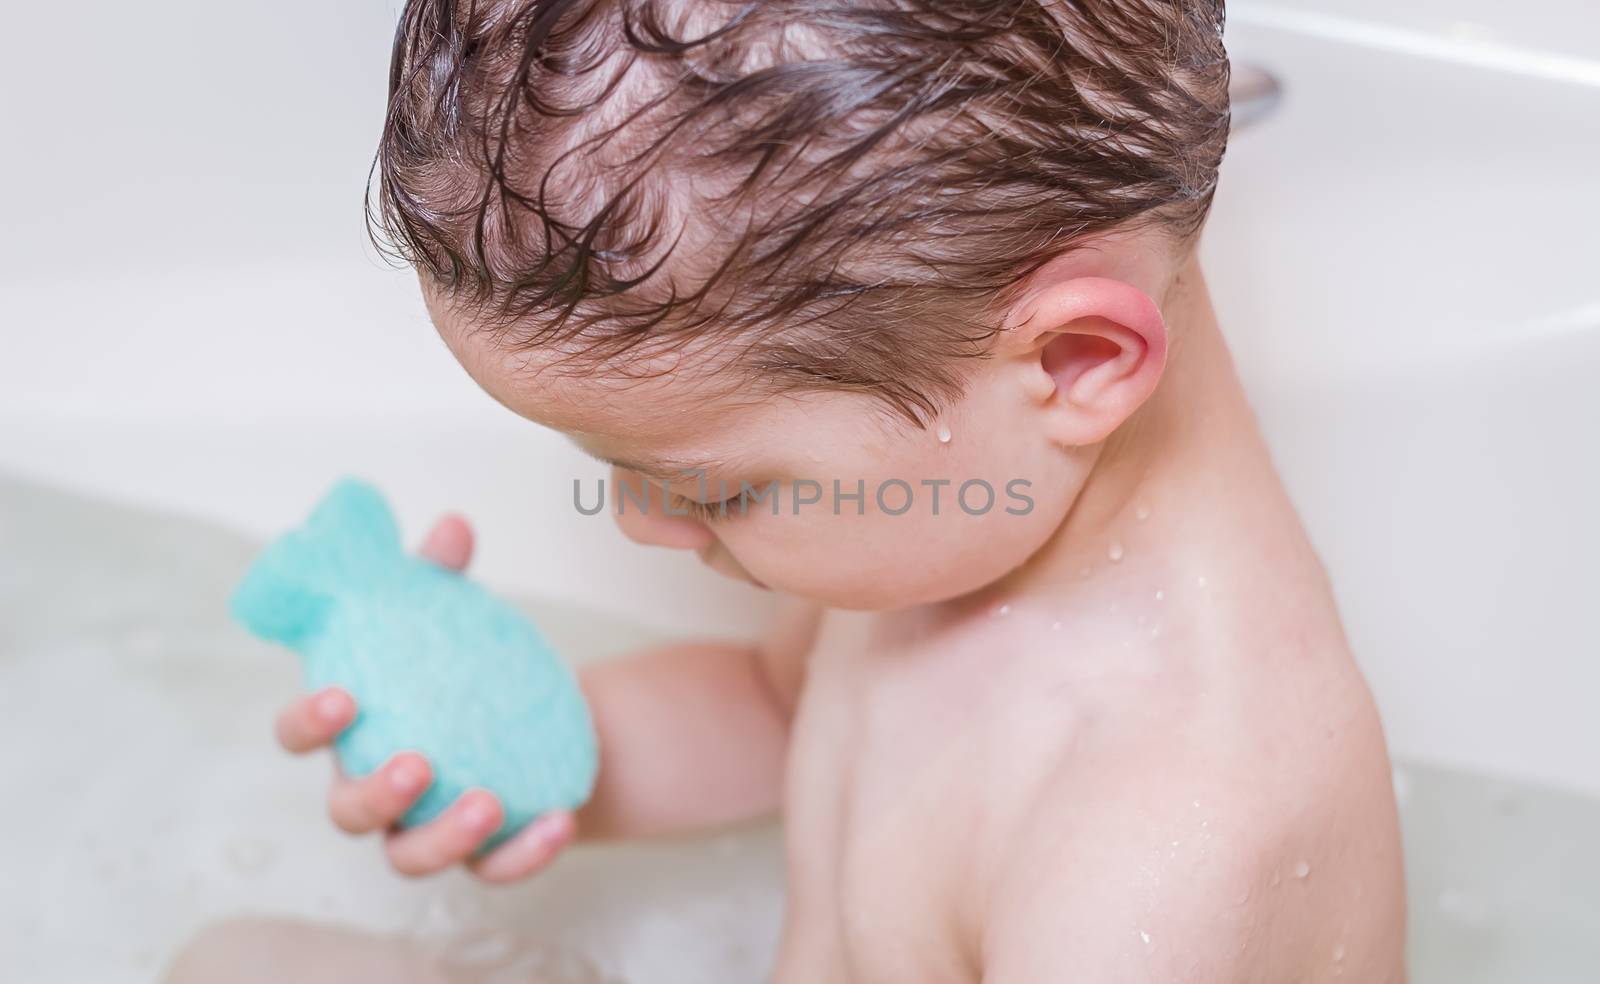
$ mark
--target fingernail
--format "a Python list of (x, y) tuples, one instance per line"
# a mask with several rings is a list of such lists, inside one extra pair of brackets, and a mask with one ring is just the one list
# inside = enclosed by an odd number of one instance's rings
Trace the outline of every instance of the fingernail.
[(422, 777), (422, 771), (414, 763), (402, 762), (394, 765), (390, 768), (388, 776), (390, 783), (395, 790), (404, 793), (412, 792), (421, 785)]
[(334, 722), (343, 718), (345, 711), (345, 699), (341, 693), (326, 693), (319, 696), (315, 702), (316, 711), (321, 718), (329, 722)]
[(560, 845), (569, 837), (571, 828), (569, 823), (558, 821), (549, 821), (543, 825), (539, 832), (538, 839), (544, 844), (548, 846)]
[(469, 828), (478, 829), (486, 828), (494, 822), (494, 809), (487, 804), (480, 802), (470, 802), (462, 807), (461, 818), (462, 823)]

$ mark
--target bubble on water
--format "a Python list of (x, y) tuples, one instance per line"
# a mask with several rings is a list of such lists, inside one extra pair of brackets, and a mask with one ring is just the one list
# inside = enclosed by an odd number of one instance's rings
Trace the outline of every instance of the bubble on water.
[(610, 984), (611, 980), (586, 954), (566, 946), (544, 945), (528, 949), (514, 967), (515, 975), (503, 972), (490, 979), (490, 984)]
[(484, 913), (483, 903), (475, 895), (459, 890), (447, 894), (430, 896), (424, 900), (412, 919), (409, 926), (411, 935), (421, 938), (438, 940), (451, 938), (471, 928), (481, 920)]
[(1113, 541), (1109, 546), (1107, 553), (1108, 559), (1114, 562), (1118, 562), (1124, 558), (1124, 549), (1120, 541)]
[(951, 442), (952, 438), (951, 430), (948, 426), (942, 425), (938, 428), (937, 436), (941, 444), (947, 444)]
[(1149, 507), (1141, 504), (1136, 511), (1136, 516), (1139, 521), (1144, 521), (1148, 519), (1151, 513)]
[(1311, 867), (1307, 861), (1301, 859), (1294, 867), (1294, 874), (1297, 879), (1305, 879), (1310, 875)]
[(523, 948), (512, 935), (502, 929), (488, 928), (461, 934), (444, 942), (435, 957), (435, 963), (442, 969), (464, 971), (480, 974), (509, 966), (523, 955)]
[(246, 836), (234, 839), (226, 848), (226, 857), (229, 865), (235, 872), (245, 875), (258, 875), (270, 869), (277, 859), (278, 850), (275, 844), (263, 838)]
[(561, 945), (519, 938), (501, 928), (486, 928), (449, 938), (437, 946), (431, 958), (433, 969), (441, 971), (452, 981), (473, 981), (482, 984), (608, 984), (609, 980), (584, 953)]

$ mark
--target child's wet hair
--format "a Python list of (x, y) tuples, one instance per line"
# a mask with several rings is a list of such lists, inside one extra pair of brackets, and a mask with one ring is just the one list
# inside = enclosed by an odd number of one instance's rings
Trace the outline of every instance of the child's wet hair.
[(408, 0), (397, 32), (371, 218), (380, 243), (424, 272), (434, 290), (513, 345), (551, 349), (571, 370), (658, 371), (664, 352), (721, 361), (758, 386), (862, 390), (920, 422), (960, 391), (962, 358), (982, 354), (1012, 285), (1047, 260), (1111, 230), (1139, 223), (1166, 230), (1179, 247), (1201, 226), (1211, 200), (1230, 122), (1220, 0)]

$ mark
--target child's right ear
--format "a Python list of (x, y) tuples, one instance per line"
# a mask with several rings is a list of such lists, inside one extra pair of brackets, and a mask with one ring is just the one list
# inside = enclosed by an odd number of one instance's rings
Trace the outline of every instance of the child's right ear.
[(1028, 296), (1007, 319), (999, 349), (1019, 361), (1027, 394), (1047, 411), (1052, 439), (1067, 447), (1102, 443), (1151, 396), (1164, 371), (1168, 342), (1165, 321), (1155, 301), (1137, 287), (1121, 281), (1099, 277), (1077, 277), (1054, 283)]

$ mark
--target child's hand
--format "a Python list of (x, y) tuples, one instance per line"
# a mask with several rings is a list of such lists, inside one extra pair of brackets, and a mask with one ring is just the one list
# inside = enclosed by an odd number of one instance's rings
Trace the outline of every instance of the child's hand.
[[(367, 778), (336, 777), (329, 795), (329, 811), (335, 825), (352, 834), (386, 830), (386, 852), (391, 865), (402, 874), (421, 877), (462, 862), (485, 881), (506, 882), (530, 876), (550, 863), (575, 836), (575, 823), (571, 812), (559, 811), (542, 816), (488, 854), (476, 859), (469, 857), (500, 825), (504, 813), (495, 795), (484, 789), (469, 790), (437, 818), (421, 826), (400, 830), (393, 826), (429, 786), (432, 771), (425, 757), (413, 752), (400, 752)], [(356, 703), (348, 693), (334, 686), (295, 701), (278, 716), (277, 739), (289, 752), (300, 754), (327, 746), (356, 718)], [(463, 570), (470, 559), (473, 543), (472, 530), (462, 518), (448, 515), (436, 524), (420, 550), (421, 555), (451, 570)]]

